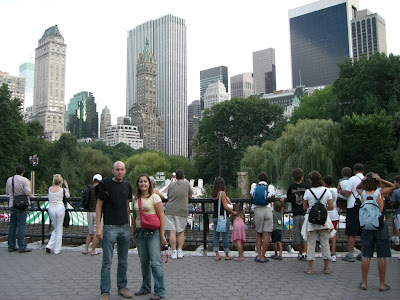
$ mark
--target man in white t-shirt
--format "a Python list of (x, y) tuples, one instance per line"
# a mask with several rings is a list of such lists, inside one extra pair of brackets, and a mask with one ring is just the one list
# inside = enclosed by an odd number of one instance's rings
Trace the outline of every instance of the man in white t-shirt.
[[(364, 169), (362, 164), (356, 163), (353, 168), (354, 175), (348, 181), (347, 185), (345, 189), (340, 190), (340, 194), (348, 198), (347, 203), (346, 222), (346, 226), (345, 233), (347, 236), (347, 240), (348, 252), (344, 258), (343, 256), (343, 260), (351, 262), (355, 261), (354, 254), (353, 256), (355, 241), (355, 236), (362, 234), (359, 222), (359, 210), (361, 203), (360, 195), (358, 193), (356, 189), (364, 177), (363, 173)], [(362, 259), (362, 250), (357, 257), (358, 261)]]

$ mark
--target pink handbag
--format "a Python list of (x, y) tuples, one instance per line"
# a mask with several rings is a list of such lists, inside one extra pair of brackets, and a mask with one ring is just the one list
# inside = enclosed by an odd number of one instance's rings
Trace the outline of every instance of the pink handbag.
[(139, 197), (138, 200), (139, 209), (141, 221), (141, 227), (145, 229), (154, 230), (158, 230), (160, 227), (160, 220), (157, 214), (148, 214), (143, 212), (142, 209), (141, 201), (141, 197)]

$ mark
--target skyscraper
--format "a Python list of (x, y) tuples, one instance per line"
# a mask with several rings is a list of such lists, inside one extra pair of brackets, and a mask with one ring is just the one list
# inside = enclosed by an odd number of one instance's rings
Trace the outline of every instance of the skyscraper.
[(304, 85), (310, 87), (332, 84), (337, 79), (339, 70), (337, 64), (346, 58), (352, 57), (351, 44), (351, 20), (355, 17), (358, 6), (358, 0), (322, 0), (289, 10), (290, 35), (291, 45), (292, 77), (292, 81), (293, 87)]
[(204, 110), (204, 94), (209, 84), (218, 81), (218, 80), (224, 84), (226, 92), (228, 93), (228, 68), (224, 66), (218, 66), (220, 67), (216, 67), (200, 71), (200, 104), (201, 110)]
[(380, 16), (376, 13), (373, 13), (366, 9), (367, 10), (357, 11), (356, 16), (351, 22), (352, 39), (352, 43), (353, 59), (359, 59), (364, 55), (369, 58), (373, 53), (378, 52), (382, 52), (387, 53), (385, 20)]
[(230, 78), (231, 94), (231, 98), (247, 98), (251, 96), (254, 92), (253, 74), (250, 72), (246, 72), (248, 73), (239, 74)]
[(91, 92), (83, 91), (79, 93), (74, 95), (74, 97), (70, 99), (70, 103), (68, 105), (68, 109), (65, 115), (66, 122), (66, 131), (70, 131), (72, 135), (77, 137), (78, 139), (85, 138), (98, 138), (98, 114), (96, 108), (95, 98)]
[(186, 21), (178, 17), (170, 15), (167, 15), (155, 20), (151, 20), (140, 25), (128, 32), (127, 61), (127, 87), (126, 114), (128, 115), (130, 109), (134, 103), (137, 103), (137, 86), (136, 79), (137, 73), (136, 66), (138, 57), (145, 47), (146, 40), (148, 40), (150, 49), (157, 63), (157, 68), (158, 74), (156, 82), (157, 96), (157, 107), (159, 108), (161, 117), (164, 121), (164, 151), (169, 155), (178, 155), (187, 156), (187, 58), (186, 35)]
[(133, 104), (130, 110), (130, 113), (132, 125), (137, 126), (141, 137), (143, 140), (143, 148), (159, 151), (164, 151), (164, 123), (159, 114), (159, 110), (156, 104), (157, 92), (156, 86), (157, 72), (157, 64), (147, 42), (143, 52), (139, 54), (137, 62), (137, 103)]
[(111, 114), (109, 109), (108, 109), (106, 105), (105, 107), (102, 111), (100, 119), (100, 139), (104, 139), (105, 135), (105, 129), (109, 126), (111, 126)]
[[(11, 98), (17, 98), (21, 100), (23, 106), (24, 106), (25, 90), (25, 79), (22, 77), (10, 75), (10, 74), (6, 72), (2, 72), (0, 69), (0, 87), (4, 82), (8, 87), (8, 89), (11, 93)], [(21, 109), (21, 114), (23, 114), (23, 109)]]
[(193, 148), (192, 145), (193, 140), (197, 132), (200, 118), (201, 114), (200, 104), (200, 100), (195, 100), (190, 104), (188, 106), (188, 149), (189, 157), (190, 159), (194, 157), (195, 153)]
[(65, 109), (64, 105), (65, 83), (66, 44), (64, 43), (64, 39), (56, 25), (47, 29), (39, 41), (38, 46), (35, 51), (35, 65), (33, 110), (32, 119), (40, 122), (44, 128), (45, 138), (50, 141), (58, 140), (60, 136), (64, 131), (64, 115)]
[(24, 108), (28, 107), (33, 105), (33, 98), (34, 78), (34, 72), (35, 64), (33, 63), (27, 62), (19, 66), (19, 76), (25, 78), (25, 95)]
[(269, 48), (259, 51), (253, 52), (253, 70), (254, 86), (254, 90), (256, 94), (260, 94), (271, 93), (276, 90), (276, 81), (275, 58), (275, 51), (273, 48)]
[(204, 100), (204, 107), (205, 109), (210, 108), (214, 105), (218, 103), (220, 103), (229, 100), (229, 96), (224, 85), (221, 81), (218, 80), (214, 82), (209, 84), (203, 96)]

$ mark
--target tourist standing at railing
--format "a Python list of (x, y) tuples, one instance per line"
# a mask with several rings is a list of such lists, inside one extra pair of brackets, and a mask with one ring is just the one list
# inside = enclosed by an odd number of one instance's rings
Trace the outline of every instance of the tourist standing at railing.
[[(218, 216), (224, 216), (224, 213), (237, 215), (238, 214), (227, 205), (232, 203), (226, 193), (225, 180), (221, 177), (217, 177), (214, 182), (212, 188), (211, 195), (214, 202), (214, 210), (213, 219), (214, 227), (213, 246), (213, 250), (216, 256), (215, 260), (219, 261), (221, 258), (219, 252), (219, 239), (220, 233), (222, 233), (223, 237), (223, 247), (225, 254), (225, 260), (231, 260), (231, 257), (229, 255), (229, 236), (230, 220), (228, 216), (226, 218), (226, 231), (222, 232), (217, 232), (217, 228)], [(221, 199), (221, 205), (218, 204)], [(220, 207), (220, 211), (218, 211), (219, 205)]]
[[(331, 256), (329, 246), (329, 240), (330, 230), (333, 230), (333, 226), (328, 216), (324, 225), (310, 223), (306, 215), (305, 220), (308, 221), (306, 225), (308, 249), (307, 250), (307, 254), (308, 268), (304, 271), (308, 274), (313, 274), (313, 262), (315, 259), (315, 250), (317, 235), (319, 235), (322, 257), (324, 261), (324, 265), (323, 274), (330, 274), (329, 263)], [(312, 187), (305, 192), (303, 205), (304, 209), (311, 209), (319, 201), (324, 205), (327, 211), (333, 210), (333, 203), (331, 193), (328, 189), (323, 186), (322, 176), (319, 172), (315, 170), (309, 173), (309, 181), (311, 186)]]
[[(257, 255), (255, 258), (256, 262), (264, 263), (270, 261), (265, 256), (269, 243), (270, 234), (273, 230), (273, 217), (272, 204), (270, 203), (266, 205), (253, 205), (254, 211), (254, 222), (257, 235), (256, 239)], [(267, 186), (264, 198), (267, 199), (275, 199), (275, 189), (270, 183), (268, 186), (268, 177), (265, 172), (261, 172), (258, 176), (259, 181), (258, 184), (254, 183), (251, 186), (250, 195), (254, 198), (255, 193), (257, 185), (263, 185)]]
[(394, 208), (397, 208), (395, 213), (392, 217), (393, 235), (392, 240), (396, 245), (400, 245), (399, 235), (400, 237), (399, 229), (400, 231), (400, 176), (396, 176), (394, 179), (394, 183), (396, 190), (394, 190), (392, 196), (390, 200), (390, 204), (394, 206)]
[[(70, 195), (67, 181), (62, 178), (60, 174), (54, 174), (53, 177), (53, 182), (52, 186), (48, 189), (48, 198), (49, 202), (48, 207), (48, 211), (50, 219), (53, 224), (54, 228), (50, 237), (50, 239), (46, 247), (46, 253), (60, 254), (62, 244), (63, 226), (63, 222), (65, 214), (65, 209), (63, 201), (64, 195), (64, 191), (66, 199), (70, 197)], [(65, 190), (62, 186), (64, 182)]]
[[(170, 232), (169, 241), (172, 251), (171, 258), (174, 259), (178, 258), (179, 259), (183, 258), (183, 253), (182, 249), (185, 241), (184, 231), (187, 225), (188, 209), (188, 199), (192, 199), (193, 190), (189, 181), (185, 180), (183, 170), (179, 169), (176, 172), (176, 181), (170, 183), (167, 194), (168, 202), (166, 203), (165, 216), (165, 229)], [(176, 238), (176, 233), (178, 233), (178, 244)]]
[[(118, 161), (113, 164), (113, 178), (103, 178), (100, 187), (96, 210), (96, 234), (98, 238), (102, 240), (103, 254), (101, 272), (101, 280), (100, 284), (101, 296), (100, 300), (110, 300), (110, 294), (111, 284), (110, 271), (114, 250), (115, 243), (117, 243), (118, 256), (117, 281), (118, 294), (126, 298), (132, 298), (132, 294), (127, 287), (127, 278), (128, 256), (129, 244), (131, 240), (130, 225), (130, 209), (129, 205), (132, 200), (132, 188), (130, 183), (123, 180), (126, 170), (123, 162)], [(101, 218), (103, 214), (103, 228), (101, 225)]]
[[(21, 253), (31, 252), (32, 250), (28, 248), (26, 243), (24, 239), (26, 226), (26, 221), (28, 210), (28, 206), (19, 208), (14, 207), (14, 196), (23, 195), (30, 196), (30, 183), (28, 179), (24, 177), (25, 169), (23, 165), (18, 165), (15, 171), (16, 175), (9, 178), (6, 183), (6, 193), (9, 197), (10, 219), (9, 229), (8, 236), (8, 252), (18, 251)], [(18, 246), (19, 248), (16, 247), (16, 233), (17, 231)], [(14, 182), (14, 188), (13, 185), (13, 180)]]
[(98, 243), (98, 239), (96, 235), (96, 214), (97, 198), (99, 194), (99, 184), (102, 180), (102, 176), (99, 174), (95, 174), (93, 177), (93, 184), (89, 186), (89, 200), (87, 212), (88, 230), (88, 234), (86, 238), (85, 250), (83, 252), (84, 255), (87, 255), (90, 242), (93, 235), (92, 249), (90, 254), (93, 256), (99, 254), (96, 249)]
[[(301, 229), (304, 222), (304, 218), (306, 211), (303, 207), (303, 199), (305, 191), (309, 188), (309, 184), (304, 182), (303, 183), (304, 176), (304, 172), (301, 168), (297, 168), (293, 170), (292, 174), (294, 182), (289, 187), (287, 191), (287, 199), (291, 204), (292, 211), (293, 215), (293, 247), (299, 251), (298, 256), (298, 260), (306, 260), (307, 244), (304, 240), (301, 234)], [(289, 248), (288, 252), (291, 252), (290, 246), (287, 247)]]
[(339, 219), (339, 214), (337, 206), (337, 188), (332, 188), (333, 182), (333, 177), (330, 175), (328, 175), (323, 178), (324, 186), (330, 190), (331, 194), (334, 208), (333, 209), (328, 211), (329, 217), (331, 221), (335, 231), (331, 241), (331, 257), (330, 261), (332, 262), (336, 262), (337, 257), (336, 256), (336, 233), (338, 229)]
[[(149, 298), (152, 300), (157, 300), (165, 297), (164, 272), (163, 265), (161, 259), (161, 250), (168, 245), (165, 236), (165, 228), (163, 204), (160, 197), (154, 192), (148, 175), (143, 174), (138, 177), (136, 187), (136, 191), (132, 221), (132, 225), (134, 232), (134, 240), (136, 244), (141, 264), (142, 282), (140, 289), (134, 294), (138, 296), (151, 293), (151, 275), (153, 275), (154, 283), (154, 297)], [(154, 228), (150, 229), (145, 224), (142, 219), (142, 215), (151, 216), (148, 218), (153, 218), (151, 223)]]

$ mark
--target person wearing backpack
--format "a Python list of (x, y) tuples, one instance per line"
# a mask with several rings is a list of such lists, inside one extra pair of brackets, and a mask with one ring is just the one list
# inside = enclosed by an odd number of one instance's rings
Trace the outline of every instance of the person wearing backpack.
[(254, 210), (254, 223), (257, 234), (256, 240), (257, 254), (255, 258), (256, 262), (264, 263), (269, 261), (269, 259), (265, 257), (269, 242), (269, 236), (273, 229), (273, 220), (272, 203), (275, 198), (275, 189), (272, 185), (268, 185), (268, 177), (265, 172), (261, 172), (258, 177), (259, 181), (257, 184), (253, 183), (251, 187), (250, 193), (252, 197), (252, 202)]
[(99, 254), (96, 249), (98, 243), (98, 239), (96, 235), (96, 212), (97, 198), (99, 194), (99, 184), (102, 179), (102, 175), (96, 173), (93, 177), (93, 184), (84, 190), (89, 189), (89, 192), (84, 193), (88, 199), (83, 201), (87, 202), (87, 208), (88, 234), (86, 240), (85, 249), (82, 253), (87, 256), (90, 242), (93, 235), (92, 249), (90, 254), (93, 256)]
[[(323, 186), (322, 176), (319, 172), (314, 170), (315, 171), (310, 172), (308, 177), (311, 188), (306, 191), (304, 195), (303, 208), (308, 210), (308, 218), (306, 215), (306, 220), (308, 219), (307, 228), (307, 244), (308, 242), (307, 254), (308, 268), (304, 271), (309, 275), (313, 274), (313, 262), (315, 259), (315, 248), (317, 235), (319, 235), (321, 247), (322, 257), (324, 261), (324, 267), (323, 274), (330, 274), (329, 263), (331, 256), (329, 245), (329, 237), (331, 226), (330, 228), (327, 216), (327, 212), (334, 209), (331, 192)], [(318, 206), (321, 213), (314, 216), (314, 212)]]
[[(375, 246), (377, 250), (378, 269), (380, 282), (379, 287), (379, 291), (386, 291), (391, 288), (385, 283), (386, 267), (386, 257), (391, 257), (391, 253), (390, 246), (388, 228), (383, 216), (384, 202), (379, 188), (384, 181), (378, 175), (371, 172), (366, 175), (359, 186), (362, 190), (361, 197), (362, 204), (359, 212), (360, 218), (360, 225), (363, 226), (361, 237), (364, 246), (363, 248), (362, 271), (362, 282), (360, 283), (360, 287), (363, 291), (367, 289), (367, 281), (370, 262)], [(368, 210), (368, 213), (364, 213), (364, 210)]]

